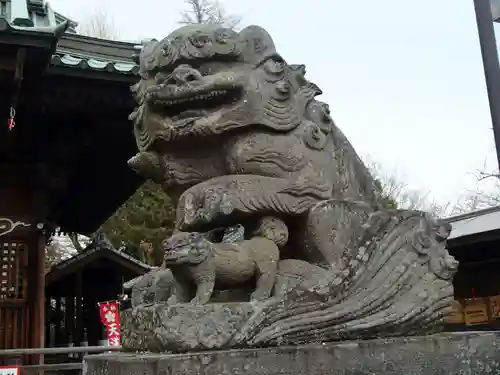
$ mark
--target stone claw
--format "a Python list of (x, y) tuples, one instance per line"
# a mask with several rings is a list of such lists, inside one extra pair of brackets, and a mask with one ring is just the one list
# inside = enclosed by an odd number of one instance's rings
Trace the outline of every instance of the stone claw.
[(175, 295), (172, 295), (172, 296), (168, 298), (167, 303), (167, 305), (173, 305), (178, 303), (177, 299)]
[(198, 297), (194, 297), (190, 302), (190, 304), (195, 305), (202, 305), (206, 304), (206, 301), (202, 300), (202, 298)]
[(270, 296), (260, 292), (256, 291), (257, 292), (253, 292), (250, 297), (250, 301), (254, 301), (261, 302), (269, 298)]
[(179, 228), (184, 229), (189, 226), (196, 226), (196, 225), (210, 222), (222, 215), (228, 215), (232, 213), (233, 207), (229, 194), (224, 187), (218, 184), (211, 186), (195, 186), (184, 193), (179, 202), (183, 206), (182, 210), (184, 214), (181, 221)]

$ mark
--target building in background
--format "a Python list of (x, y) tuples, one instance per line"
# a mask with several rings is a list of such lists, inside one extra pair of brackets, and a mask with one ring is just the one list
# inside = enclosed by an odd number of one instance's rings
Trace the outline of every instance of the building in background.
[(124, 291), (123, 284), (142, 275), (151, 270), (151, 267), (123, 252), (115, 249), (107, 242), (93, 241), (81, 252), (53, 266), (46, 274), (45, 296), (45, 310), (46, 314), (45, 325), (45, 347), (62, 347), (70, 345), (79, 346), (84, 342), (91, 346), (97, 346), (101, 341), (106, 339), (99, 314), (98, 303), (102, 302), (119, 300)]
[[(0, 201), (0, 349), (38, 347), (44, 347), (43, 330), (45, 318), (45, 301), (44, 244), (56, 227), (64, 231), (88, 234), (96, 230), (144, 181), (127, 167), (127, 160), (135, 154), (136, 146), (131, 124), (127, 117), (135, 107), (129, 88), (137, 79), (138, 67), (132, 57), (138, 51), (134, 44), (87, 37), (75, 33), (75, 23), (52, 10), (44, 0), (12, 0), (0, 3), (0, 193), (2, 197)], [(31, 356), (24, 362), (38, 362), (40, 358)]]
[(455, 311), (448, 319), (448, 329), (455, 330), (496, 330), (500, 328), (500, 206), (456, 216), (446, 219), (452, 226), (452, 231), (448, 241), (449, 252), (460, 262), (458, 271), (454, 279), (455, 299)]

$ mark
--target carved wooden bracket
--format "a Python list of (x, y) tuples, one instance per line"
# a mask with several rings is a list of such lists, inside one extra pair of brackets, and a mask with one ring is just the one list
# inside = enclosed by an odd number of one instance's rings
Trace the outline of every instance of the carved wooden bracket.
[(19, 221), (14, 222), (10, 219), (6, 218), (1, 218), (0, 216), (0, 237), (8, 234), (14, 231), (16, 227), (21, 226), (25, 227), (29, 227), (32, 225)]

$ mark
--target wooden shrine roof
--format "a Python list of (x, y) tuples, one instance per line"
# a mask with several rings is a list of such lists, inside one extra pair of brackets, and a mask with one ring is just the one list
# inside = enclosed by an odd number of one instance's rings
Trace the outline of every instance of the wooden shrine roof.
[[(0, 66), (0, 87), (9, 88), (0, 93), (0, 155), (5, 163), (22, 163), (44, 169), (49, 177), (36, 183), (47, 190), (51, 200), (47, 205), (50, 211), (44, 220), (67, 232), (92, 233), (122, 204), (128, 199), (144, 181), (127, 167), (127, 160), (137, 152), (131, 121), (127, 120), (135, 105), (129, 87), (138, 80), (138, 68), (133, 56), (140, 51), (141, 43), (114, 41), (75, 34), (77, 23), (53, 11), (47, 2), (40, 0), (12, 0), (7, 3), (6, 12), (0, 20), (0, 51), (4, 51), (2, 58), (8, 55), (13, 63), (8, 66)], [(6, 132), (6, 126), (2, 126), (2, 118), (7, 118), (12, 95), (9, 90), (14, 86), (16, 62), (21, 47), (27, 50), (24, 66), (24, 79), (17, 95), (16, 126), (12, 132)], [(60, 188), (51, 188), (58, 183)]]
[(60, 39), (56, 50), (51, 59), (50, 69), (54, 69), (58, 67), (119, 74), (131, 76), (131, 82), (136, 82), (139, 68), (133, 57), (141, 48), (141, 44), (106, 40), (76, 34), (66, 33)]
[(98, 71), (136, 76), (138, 72), (138, 66), (133, 59), (133, 55), (139, 51), (141, 47), (140, 43), (123, 42), (85, 36), (76, 33), (77, 22), (73, 21), (54, 11), (46, 0), (12, 0), (5, 5), (6, 12), (0, 16), (0, 39), (2, 43), (20, 44), (19, 36), (30, 36), (33, 40), (49, 36), (54, 36), (58, 44), (50, 59), (49, 70), (53, 68), (62, 67), (92, 71)]
[(150, 266), (129, 255), (122, 251), (117, 250), (109, 246), (96, 245), (91, 243), (81, 252), (53, 266), (45, 275), (45, 283), (46, 287), (58, 282), (64, 281), (67, 276), (70, 276), (81, 270), (91, 267), (92, 265), (102, 263), (104, 259), (112, 262), (128, 273), (134, 275), (134, 277), (142, 275), (152, 269)]

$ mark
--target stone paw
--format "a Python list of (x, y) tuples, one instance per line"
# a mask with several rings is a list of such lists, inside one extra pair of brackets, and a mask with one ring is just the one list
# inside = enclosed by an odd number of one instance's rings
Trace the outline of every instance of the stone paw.
[(167, 301), (167, 305), (173, 305), (178, 303), (177, 297), (173, 295), (174, 296), (169, 297)]
[(207, 302), (209, 302), (204, 299), (199, 297), (194, 297), (190, 302), (190, 304), (195, 305), (203, 305), (207, 303)]
[(181, 230), (191, 226), (208, 223), (223, 215), (230, 215), (233, 211), (233, 204), (231, 201), (230, 194), (224, 186), (220, 185), (199, 186), (199, 185), (190, 189), (183, 194), (179, 202), (182, 207), (183, 214), (181, 218), (180, 226)]
[(256, 301), (260, 302), (268, 299), (269, 297), (270, 299), (270, 293), (265, 293), (256, 291), (251, 294), (250, 299), (252, 301)]

